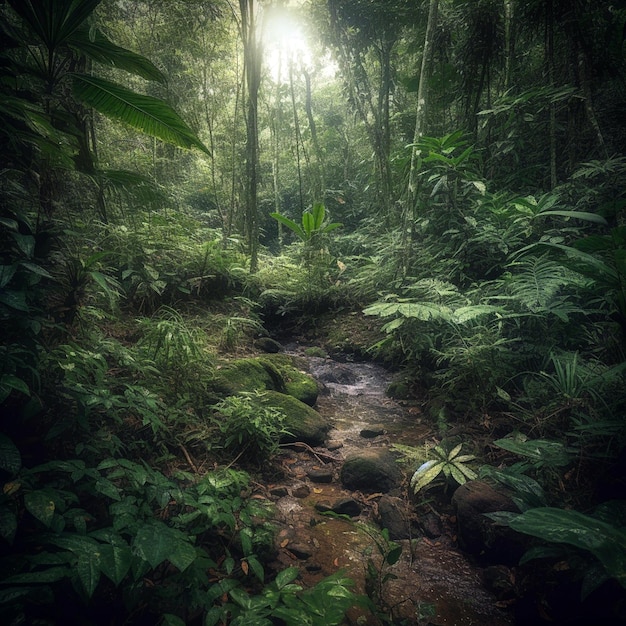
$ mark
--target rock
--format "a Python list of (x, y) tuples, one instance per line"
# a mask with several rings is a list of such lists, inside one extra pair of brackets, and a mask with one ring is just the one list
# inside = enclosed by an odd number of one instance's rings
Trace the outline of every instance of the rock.
[(304, 350), (304, 354), (309, 357), (328, 358), (328, 354), (323, 348), (319, 347), (309, 347)]
[(373, 438), (382, 435), (386, 432), (384, 426), (379, 424), (371, 425), (365, 428), (360, 431), (360, 436), (364, 438)]
[(395, 460), (395, 456), (385, 448), (368, 448), (352, 454), (345, 461), (341, 470), (341, 480), (344, 487), (353, 490), (361, 489), (371, 492), (387, 492), (399, 486), (402, 479), (402, 475)]
[(317, 511), (321, 513), (325, 513), (333, 510), (332, 506), (330, 503), (323, 501), (325, 502), (317, 502), (314, 507)]
[(357, 501), (352, 498), (343, 498), (331, 503), (324, 501), (316, 503), (314, 508), (321, 513), (325, 513), (332, 512), (338, 515), (347, 515), (353, 518), (361, 514), (361, 506)]
[(310, 406), (315, 404), (318, 394), (318, 384), (312, 377), (298, 369), (296, 360), (289, 355), (277, 354), (269, 354), (262, 357), (254, 357), (237, 359), (226, 364), (218, 371), (214, 384), (218, 392), (224, 395), (235, 395), (243, 392), (268, 391), (278, 391), (292, 396)]
[(390, 539), (395, 540), (408, 539), (412, 537), (410, 522), (410, 513), (405, 504), (400, 498), (383, 495), (378, 501), (378, 522), (381, 527), (388, 530)]
[(259, 337), (255, 342), (256, 348), (264, 352), (269, 353), (278, 353), (283, 351), (284, 349), (280, 343), (269, 337)]
[(280, 498), (284, 497), (288, 495), (288, 490), (286, 486), (277, 486), (270, 489), (270, 493), (273, 497)]
[(418, 521), (419, 528), (424, 535), (425, 536), (430, 539), (435, 539), (441, 536), (443, 532), (441, 520), (438, 516), (432, 513), (420, 517)]
[(294, 485), (291, 490), (291, 495), (296, 498), (300, 499), (305, 498), (310, 494), (310, 490), (309, 486), (301, 482)]
[(357, 517), (361, 512), (361, 505), (355, 500), (351, 498), (345, 498), (339, 500), (332, 505), (332, 511), (339, 515), (347, 515), (351, 517)]
[(307, 475), (310, 480), (315, 483), (331, 483), (333, 479), (333, 468), (323, 468), (321, 469), (311, 469), (307, 471)]
[(321, 381), (327, 383), (347, 385), (351, 385), (356, 383), (356, 375), (347, 367), (335, 363), (333, 364), (326, 364), (319, 368), (315, 373), (317, 378)]
[(325, 446), (327, 450), (332, 451), (338, 450), (338, 449), (342, 448), (344, 444), (341, 441), (337, 440), (330, 440), (328, 441), (327, 441)]
[(508, 597), (513, 597), (515, 594), (515, 575), (513, 571), (504, 565), (493, 565), (486, 567), (482, 573), (482, 580), (485, 587), (500, 599)]
[(317, 446), (322, 444), (330, 427), (329, 420), (321, 415), (312, 408), (294, 397), (275, 391), (268, 391), (258, 399), (261, 404), (278, 408), (284, 412), (287, 417), (283, 427), (292, 434), (282, 436), (281, 441), (285, 443), (301, 441), (312, 446)]
[(455, 507), (458, 525), (459, 543), (463, 550), (474, 555), (481, 556), (491, 563), (516, 564), (526, 549), (527, 540), (507, 526), (499, 525), (483, 514), (501, 511), (520, 512), (504, 489), (493, 487), (484, 481), (476, 480), (465, 483), (457, 488), (452, 497), (452, 502)]
[(301, 560), (305, 560), (309, 558), (312, 554), (312, 549), (308, 546), (303, 544), (297, 543), (290, 543), (287, 548), (295, 557)]

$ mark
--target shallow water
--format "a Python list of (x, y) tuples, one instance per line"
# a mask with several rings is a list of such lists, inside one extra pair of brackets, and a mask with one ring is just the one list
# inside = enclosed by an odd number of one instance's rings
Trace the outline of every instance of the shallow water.
[[(308, 371), (323, 386), (315, 408), (334, 423), (327, 439), (343, 444), (341, 448), (330, 454), (322, 448), (324, 455), (317, 458), (310, 454), (292, 451), (286, 461), (292, 481), (284, 481), (286, 487), (307, 481), (310, 494), (303, 498), (285, 496), (276, 501), (277, 515), (280, 521), (278, 567), (299, 565), (303, 584), (314, 584), (323, 577), (342, 569), (355, 581), (356, 592), (363, 593), (373, 585), (367, 578), (367, 564), (370, 559), (382, 575), (393, 574), (385, 584), (377, 586), (382, 602), (395, 621), (405, 620), (409, 623), (439, 626), (508, 626), (513, 623), (509, 615), (498, 607), (496, 599), (481, 586), (481, 572), (455, 545), (455, 530), (447, 516), (442, 515), (443, 534), (433, 541), (423, 537), (401, 541), (403, 552), (398, 562), (391, 567), (383, 565), (372, 532), (378, 494), (352, 493), (344, 490), (339, 480), (340, 461), (356, 449), (373, 446), (389, 446), (394, 443), (420, 446), (433, 433), (429, 425), (422, 422), (418, 413), (412, 413), (384, 394), (393, 377), (381, 367), (370, 363), (341, 363), (317, 357), (303, 357), (303, 351), (296, 346), (288, 346), (289, 353), (305, 358)], [(328, 517), (317, 512), (314, 507), (319, 502), (332, 502), (351, 496), (363, 506), (362, 515), (351, 520)], [(306, 474), (310, 468), (334, 467), (334, 479), (331, 483), (308, 483)], [(347, 624), (377, 624), (376, 618), (357, 610), (348, 614)], [(373, 425), (383, 427), (384, 433), (374, 438), (363, 438), (360, 431)], [(304, 549), (310, 555), (298, 561), (289, 549)], [(425, 617), (419, 616), (427, 609), (435, 613)], [(328, 461), (334, 455), (337, 462)]]

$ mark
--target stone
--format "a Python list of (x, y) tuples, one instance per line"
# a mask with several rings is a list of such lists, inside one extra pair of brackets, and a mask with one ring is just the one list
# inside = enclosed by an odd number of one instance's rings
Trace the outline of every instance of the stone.
[(218, 393), (225, 396), (238, 394), (243, 392), (268, 391), (276, 391), (290, 395), (312, 407), (316, 402), (319, 391), (317, 383), (312, 377), (299, 369), (299, 362), (292, 356), (281, 354), (268, 354), (261, 357), (252, 357), (237, 359), (223, 365), (216, 375), (214, 385)]
[(288, 495), (288, 490), (286, 486), (277, 486), (269, 489), (271, 490), (269, 490), (271, 496), (278, 498), (280, 498), (284, 497)]
[(314, 507), (317, 511), (321, 513), (325, 513), (333, 510), (331, 504), (327, 502), (323, 501), (321, 502), (317, 502)]
[(353, 371), (346, 367), (335, 363), (322, 365), (315, 373), (317, 378), (321, 381), (326, 383), (348, 385), (352, 385), (356, 383), (356, 376)]
[(292, 396), (275, 391), (267, 391), (258, 400), (262, 405), (275, 407), (281, 410), (286, 416), (284, 427), (290, 434), (286, 434), (281, 437), (281, 443), (287, 443), (300, 441), (312, 446), (322, 445), (330, 428), (330, 421), (314, 409)]
[(390, 539), (395, 540), (409, 539), (413, 536), (410, 523), (410, 514), (404, 502), (400, 498), (384, 495), (378, 501), (377, 511), (378, 509), (377, 519), (380, 526), (388, 530)]
[(383, 425), (378, 424), (374, 425), (371, 425), (365, 428), (360, 431), (360, 436), (364, 438), (373, 438), (384, 434), (386, 431)]
[(363, 490), (371, 492), (381, 492), (386, 493), (399, 486), (402, 480), (402, 475), (394, 456), (387, 448), (367, 448), (354, 453), (347, 457), (341, 469), (341, 482), (345, 488), (353, 490)]
[(481, 480), (473, 480), (458, 487), (453, 494), (452, 501), (457, 516), (459, 544), (463, 550), (473, 555), (479, 556), (490, 563), (515, 565), (524, 552), (529, 540), (507, 526), (498, 524), (490, 519), (484, 514), (500, 511), (519, 512), (518, 508), (503, 488), (493, 486)]
[(326, 449), (330, 451), (334, 451), (339, 449), (343, 447), (344, 445), (342, 441), (336, 440), (330, 440), (326, 442)]
[(317, 469), (313, 468), (307, 471), (307, 475), (310, 480), (315, 483), (331, 483), (333, 479), (333, 468), (325, 468)]
[(440, 517), (432, 513), (430, 513), (419, 517), (418, 522), (419, 527), (424, 536), (430, 539), (438, 539), (443, 533), (442, 523)]
[(357, 517), (361, 512), (361, 505), (357, 501), (352, 498), (343, 498), (334, 503), (331, 510), (335, 513), (339, 515), (347, 515), (351, 517)]
[(310, 489), (308, 485), (304, 483), (300, 482), (292, 486), (291, 491), (291, 495), (296, 498), (300, 499), (305, 498), (310, 494)]
[(280, 343), (269, 337), (259, 337), (255, 342), (256, 348), (264, 352), (269, 353), (278, 353), (283, 351), (284, 349)]
[(297, 559), (301, 560), (305, 560), (311, 557), (312, 553), (312, 549), (308, 546), (303, 544), (297, 543), (290, 543), (287, 548)]

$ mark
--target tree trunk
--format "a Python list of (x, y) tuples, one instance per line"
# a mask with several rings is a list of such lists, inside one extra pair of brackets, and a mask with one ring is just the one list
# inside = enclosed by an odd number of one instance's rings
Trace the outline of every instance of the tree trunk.
[(244, 49), (244, 71), (247, 90), (246, 125), (246, 227), (250, 258), (250, 272), (255, 273), (258, 268), (259, 228), (258, 221), (258, 199), (257, 195), (258, 183), (258, 96), (261, 79), (261, 53), (262, 49), (257, 18), (258, 10), (255, 6), (255, 0), (240, 0), (242, 38)]
[(410, 215), (412, 222), (415, 217), (417, 194), (418, 152), (417, 144), (424, 133), (425, 122), (428, 103), (428, 88), (427, 84), (431, 69), (432, 44), (438, 17), (438, 6), (439, 0), (430, 0), (427, 26), (424, 44), (417, 97), (416, 117), (409, 175), (407, 199), (403, 232), (406, 238), (407, 223)]

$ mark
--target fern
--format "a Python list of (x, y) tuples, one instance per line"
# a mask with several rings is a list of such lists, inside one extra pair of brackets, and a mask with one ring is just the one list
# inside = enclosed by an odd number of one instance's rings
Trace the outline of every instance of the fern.
[(567, 321), (569, 314), (577, 312), (584, 312), (584, 310), (572, 303), (568, 295), (560, 292), (567, 287), (581, 287), (585, 285), (585, 281), (558, 262), (550, 259), (545, 256), (530, 256), (508, 265), (521, 271), (508, 277), (506, 288), (511, 298), (517, 302), (525, 309), (535, 313), (549, 313)]

